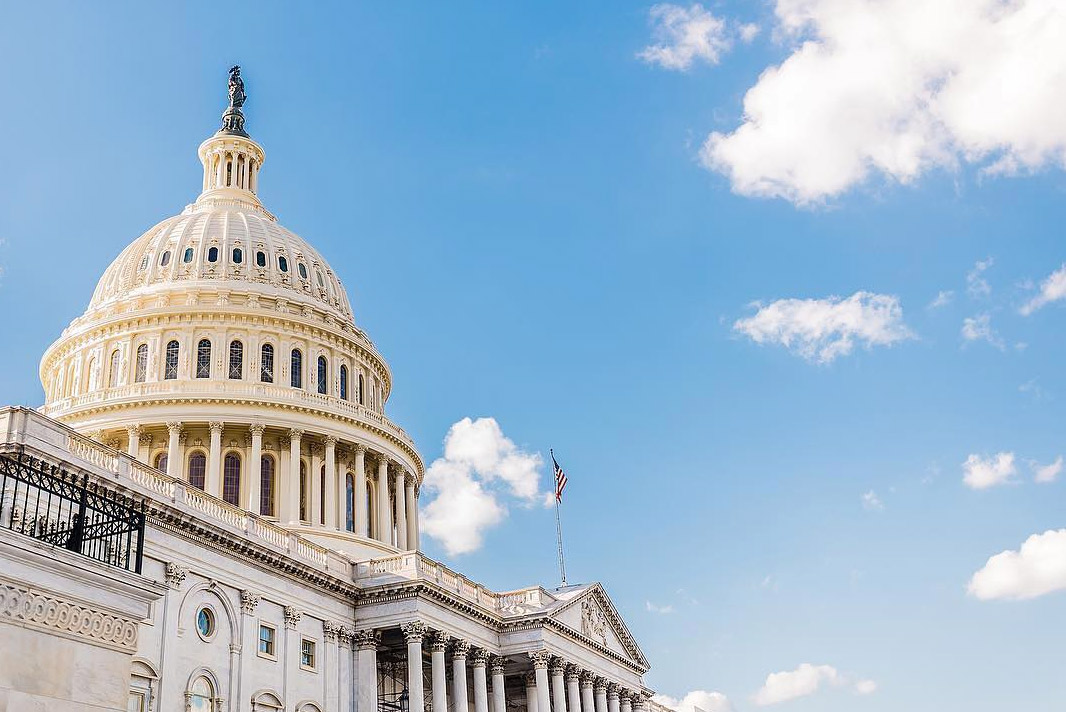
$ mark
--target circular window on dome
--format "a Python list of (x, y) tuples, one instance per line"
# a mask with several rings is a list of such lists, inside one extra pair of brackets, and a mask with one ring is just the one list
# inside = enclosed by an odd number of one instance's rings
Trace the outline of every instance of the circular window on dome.
[(216, 622), (214, 613), (209, 607), (202, 607), (197, 611), (196, 625), (197, 631), (202, 639), (207, 640), (212, 638), (216, 629)]

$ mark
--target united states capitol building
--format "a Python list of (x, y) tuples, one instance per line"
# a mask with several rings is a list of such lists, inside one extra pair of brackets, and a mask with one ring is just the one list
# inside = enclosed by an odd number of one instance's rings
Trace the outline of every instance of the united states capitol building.
[(339, 275), (307, 241), (280, 225), (257, 196), (266, 153), (245, 129), (243, 81), (234, 67), (221, 129), (198, 146), (204, 176), (197, 200), (132, 241), (105, 271), (86, 308), (45, 352), (39, 366), (46, 402), (40, 409), (0, 408), (0, 710), (401, 712), (652, 712), (658, 708), (643, 680), (649, 663), (599, 583), (493, 591), (420, 553), (419, 503), (424, 464), (411, 438), (385, 414), (394, 379), (386, 360), (356, 323)]

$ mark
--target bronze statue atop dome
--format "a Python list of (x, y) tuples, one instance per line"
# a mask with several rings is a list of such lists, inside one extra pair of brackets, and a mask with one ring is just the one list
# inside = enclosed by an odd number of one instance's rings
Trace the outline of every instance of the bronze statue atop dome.
[(231, 134), (247, 137), (249, 136), (244, 130), (244, 117), (241, 109), (247, 97), (243, 80), (240, 74), (240, 65), (235, 65), (229, 69), (228, 91), (229, 97), (229, 105), (222, 117), (222, 126), (219, 133)]

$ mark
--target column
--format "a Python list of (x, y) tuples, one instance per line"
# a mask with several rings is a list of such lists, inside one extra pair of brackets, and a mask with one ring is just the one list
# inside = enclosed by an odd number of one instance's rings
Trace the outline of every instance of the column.
[(565, 664), (563, 660), (559, 658), (555, 658), (552, 662), (550, 669), (551, 675), (552, 708), (554, 712), (567, 712), (564, 680)]
[(209, 426), (210, 432), (210, 445), (205, 485), (206, 492), (217, 497), (221, 497), (221, 440), (223, 429), (223, 422), (210, 422)]
[(252, 424), (249, 429), (251, 437), (251, 445), (250, 460), (246, 469), (248, 474), (246, 509), (256, 514), (260, 514), (261, 494), (262, 438), (266, 427), (261, 424)]
[(585, 671), (580, 674), (580, 679), (581, 701), (582, 712), (595, 712), (593, 691), (594, 677), (590, 672)]
[(294, 690), (297, 673), (300, 652), (301, 638), (298, 631), (298, 627), (303, 613), (293, 606), (285, 606), (283, 610), (285, 629), (284, 640), (278, 656), (282, 663), (283, 685), (282, 690), (287, 691)]
[(339, 669), (338, 682), (338, 705), (337, 709), (341, 712), (352, 712), (352, 693), (355, 688), (355, 682), (352, 672), (352, 650), (354, 631), (348, 627), (342, 626), (338, 632), (338, 665)]
[(318, 525), (321, 521), (322, 514), (321, 510), (322, 500), (322, 479), (321, 475), (323, 466), (322, 455), (322, 448), (316, 444), (310, 444), (311, 457), (310, 470), (308, 474), (309, 481), (308, 494), (309, 499), (307, 509), (308, 521), (313, 525)]
[(363, 630), (355, 632), (355, 639), (357, 650), (357, 701), (356, 712), (378, 712), (377, 668), (377, 657), (376, 653), (379, 640), (378, 634), (373, 630)]
[(378, 504), (376, 513), (377, 517), (377, 539), (387, 544), (392, 544), (392, 538), (391, 534), (392, 528), (390, 513), (390, 503), (388, 473), (388, 467), (389, 459), (382, 453), (379, 458), (377, 482), (377, 492)]
[[(241, 671), (240, 680), (247, 680), (251, 685), (251, 671), (257, 658), (258, 636), (255, 613), (257, 607), (260, 601), (260, 597), (251, 591), (247, 590), (240, 591), (241, 623), (242, 632), (241, 637), (242, 642), (240, 667)], [(242, 699), (238, 690), (231, 690), (230, 698)]]
[(536, 685), (536, 674), (532, 671), (528, 671), (525, 676), (526, 700), (526, 706), (527, 712), (538, 712)]
[(453, 643), (452, 660), (453, 692), (453, 712), (469, 712), (469, 701), (467, 689), (467, 675), (466, 666), (467, 658), (471, 645), (465, 640), (458, 639)]
[(427, 628), (422, 621), (413, 621), (400, 625), (407, 644), (407, 676), (409, 700), (409, 712), (425, 712), (424, 699), (422, 643)]
[(622, 690), (619, 692), (620, 700), (620, 712), (632, 712), (632, 705), (631, 701), (632, 697), (632, 693), (627, 690)]
[(408, 537), (407, 544), (409, 550), (419, 550), (418, 516), (417, 501), (415, 482), (415, 477), (414, 473), (409, 473), (405, 480), (405, 500), (407, 511), (406, 513)]
[(324, 678), (324, 708), (328, 710), (339, 710), (338, 692), (339, 670), (336, 643), (340, 628), (340, 624), (327, 620), (323, 620), (323, 638), (321, 668)]
[(128, 438), (127, 453), (135, 459), (139, 457), (140, 435), (143, 429), (138, 425), (127, 426)]
[(134, 455), (143, 462), (151, 465), (150, 459), (151, 461), (152, 444), (154, 439), (152, 433), (145, 433), (140, 438), (139, 446), (140, 448), (140, 452)]
[(550, 655), (546, 650), (539, 650), (535, 651), (530, 651), (528, 655), (534, 665), (537, 706), (538, 712), (551, 712), (551, 704), (549, 691), (548, 666)]
[(431, 674), (432, 696), (432, 708), (435, 712), (443, 710), (447, 712), (447, 685), (446, 674), (445, 651), (449, 642), (449, 636), (438, 630), (433, 636), (431, 648)]
[(289, 433), (290, 439), (290, 453), (288, 470), (286, 482), (287, 486), (283, 490), (281, 505), (281, 521), (294, 524), (299, 522), (300, 472), (300, 463), (301, 441), (303, 431), (299, 429), (291, 429)]
[(356, 534), (362, 536), (369, 536), (369, 523), (368, 519), (365, 462), (366, 446), (359, 444), (354, 445), (355, 461), (354, 486), (354, 529)]
[(597, 677), (594, 683), (594, 690), (595, 712), (607, 712), (607, 683), (603, 678)]
[(497, 656), (493, 656), (490, 663), (490, 667), (492, 687), (492, 712), (506, 712), (506, 700), (504, 671), (505, 667), (505, 662), (503, 658)]
[(474, 692), (474, 712), (489, 712), (488, 707), (488, 702), (486, 672), (486, 667), (489, 655), (488, 651), (483, 649), (478, 649), (471, 655), (473, 684)]
[(568, 698), (568, 712), (582, 712), (582, 707), (580, 695), (579, 684), (580, 674), (576, 666), (568, 665), (566, 671), (566, 675)]
[(169, 434), (167, 468), (166, 474), (173, 478), (180, 479), (182, 471), (182, 459), (180, 449), (180, 437), (182, 433), (182, 424), (179, 422), (167, 422), (167, 426)]
[(633, 708), (634, 712), (645, 712), (647, 707), (643, 693), (638, 692), (633, 695)]
[(405, 500), (406, 488), (405, 482), (406, 474), (402, 466), (399, 466), (396, 471), (395, 480), (396, 503), (395, 510), (397, 519), (396, 526), (396, 535), (397, 545), (400, 550), (404, 551), (408, 551), (407, 532), (407, 512)]
[(324, 525), (328, 528), (333, 529), (337, 528), (337, 483), (336, 450), (337, 437), (333, 436), (325, 436), (325, 443), (325, 500)]
[(607, 702), (608, 712), (620, 712), (620, 702), (619, 689), (617, 684), (612, 682), (607, 685)]

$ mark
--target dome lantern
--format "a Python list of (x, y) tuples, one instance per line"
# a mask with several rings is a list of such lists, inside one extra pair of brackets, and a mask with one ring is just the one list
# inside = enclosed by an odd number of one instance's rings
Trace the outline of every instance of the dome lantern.
[(261, 204), (256, 196), (258, 185), (258, 174), (265, 157), (262, 147), (250, 138), (244, 129), (245, 119), (241, 109), (246, 99), (244, 84), (240, 74), (240, 66), (231, 67), (228, 86), (229, 104), (222, 117), (222, 125), (216, 134), (201, 144), (198, 153), (204, 168), (202, 193), (197, 202), (207, 199), (221, 199), (249, 203), (261, 209)]

